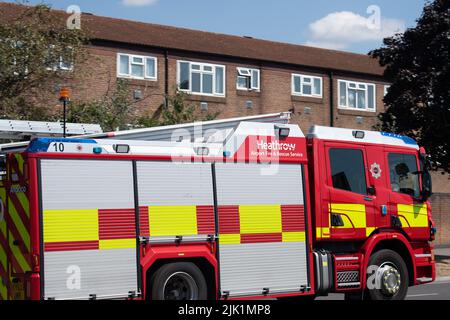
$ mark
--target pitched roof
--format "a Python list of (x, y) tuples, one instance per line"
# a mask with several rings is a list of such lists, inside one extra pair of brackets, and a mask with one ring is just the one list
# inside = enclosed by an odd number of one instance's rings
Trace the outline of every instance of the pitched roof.
[[(260, 61), (267, 61), (335, 70), (346, 71), (371, 75), (382, 76), (384, 68), (380, 66), (377, 60), (366, 55), (353, 53), (271, 41), (188, 29), (134, 21), (100, 16), (89, 14), (82, 14), (82, 26), (88, 29), (93, 39), (148, 46), (197, 52), (250, 59)], [(5, 3), (0, 3), (0, 16), (13, 16), (23, 9), (20, 5)], [(55, 11), (65, 15), (63, 11)]]

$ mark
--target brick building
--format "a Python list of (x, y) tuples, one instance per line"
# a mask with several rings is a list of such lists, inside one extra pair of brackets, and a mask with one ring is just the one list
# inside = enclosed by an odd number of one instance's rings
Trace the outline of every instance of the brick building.
[[(276, 112), (292, 111), (292, 122), (299, 124), (304, 132), (313, 124), (369, 130), (377, 123), (377, 115), (384, 110), (383, 98), (389, 83), (377, 61), (365, 55), (228, 35), (172, 27), (93, 15), (83, 13), (80, 26), (90, 32), (91, 42), (87, 48), (90, 55), (86, 65), (90, 76), (80, 82), (72, 83), (75, 98), (88, 100), (102, 97), (112, 88), (118, 79), (125, 79), (132, 95), (136, 100), (134, 113), (154, 113), (165, 101), (165, 97), (172, 95), (178, 89), (188, 93), (188, 100), (198, 107), (198, 112), (220, 112), (218, 118), (225, 118)], [(434, 191), (440, 193), (436, 207), (446, 212), (449, 208), (441, 205), (448, 197), (445, 193), (450, 193), (450, 184), (446, 175), (434, 174)], [(0, 3), (1, 15), (13, 15), (18, 9), (17, 5)], [(450, 244), (450, 236), (445, 236), (440, 242)]]

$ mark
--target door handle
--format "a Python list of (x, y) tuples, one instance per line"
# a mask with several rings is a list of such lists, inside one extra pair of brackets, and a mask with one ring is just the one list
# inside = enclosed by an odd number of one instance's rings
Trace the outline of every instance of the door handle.
[(373, 201), (373, 198), (367, 196), (363, 198), (365, 199), (363, 200), (368, 201)]

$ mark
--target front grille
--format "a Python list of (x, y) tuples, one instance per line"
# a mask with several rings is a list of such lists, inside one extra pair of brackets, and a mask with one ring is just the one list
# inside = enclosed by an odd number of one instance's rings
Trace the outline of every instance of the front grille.
[(342, 271), (337, 273), (337, 280), (338, 284), (343, 283), (354, 283), (359, 282), (359, 271)]

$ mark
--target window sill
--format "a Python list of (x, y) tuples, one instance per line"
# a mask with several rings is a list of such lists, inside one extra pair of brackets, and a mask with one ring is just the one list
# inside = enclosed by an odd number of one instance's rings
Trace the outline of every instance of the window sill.
[(187, 93), (187, 100), (191, 101), (202, 102), (220, 103), (225, 104), (227, 103), (226, 97), (214, 96), (204, 95), (200, 95), (189, 93)]
[(375, 117), (377, 116), (377, 112), (375, 111), (363, 110), (349, 109), (345, 109), (338, 107), (338, 114), (343, 115), (363, 116), (366, 117)]
[(303, 102), (311, 103), (322, 104), (324, 103), (324, 101), (323, 97), (313, 97), (307, 96), (291, 95), (291, 99), (292, 101)]
[(147, 79), (138, 79), (121, 77), (117, 77), (117, 80), (121, 80), (125, 82), (125, 83), (129, 85), (142, 86), (151, 87), (155, 87), (159, 86), (159, 84), (157, 80)]
[(236, 95), (240, 96), (253, 97), (258, 97), (262, 94), (261, 93), (260, 91), (253, 91), (243, 90), (237, 89), (236, 91)]

